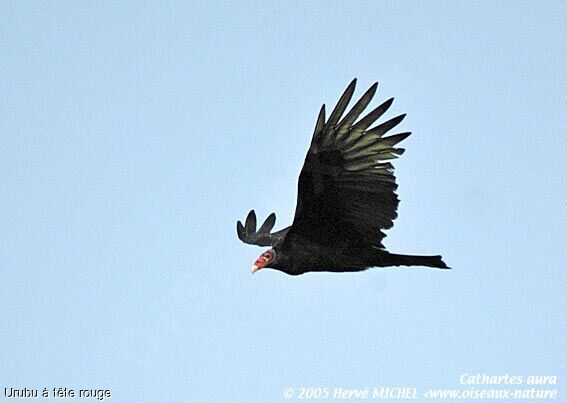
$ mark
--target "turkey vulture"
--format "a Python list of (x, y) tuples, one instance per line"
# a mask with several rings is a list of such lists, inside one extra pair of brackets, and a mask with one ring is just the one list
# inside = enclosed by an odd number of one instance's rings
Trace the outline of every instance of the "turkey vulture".
[(403, 153), (404, 149), (394, 147), (412, 133), (406, 132), (384, 137), (387, 132), (404, 120), (405, 114), (393, 118), (372, 128), (373, 123), (384, 114), (394, 101), (392, 97), (358, 120), (361, 114), (371, 101), (376, 91), (378, 83), (374, 83), (349, 112), (343, 115), (353, 95), (356, 84), (355, 78), (343, 93), (327, 121), (325, 117), (325, 104), (320, 110), (309, 150), (299, 177), (296, 210), (292, 225), (277, 232), (271, 232), (277, 216), (271, 213), (257, 231), (255, 210), (250, 211), (244, 225), (237, 221), (237, 234), (242, 242), (272, 248), (261, 254), (252, 267), (252, 272), (265, 268), (277, 269), (290, 275), (297, 275), (312, 271), (349, 272), (361, 271), (371, 267), (400, 266), (424, 266), (447, 269), (440, 255), (426, 256), (393, 254), (385, 250), (382, 241), (386, 235), (382, 231), (392, 227), (399, 201), (395, 192), (397, 187), (392, 164), (384, 161), (396, 158)]

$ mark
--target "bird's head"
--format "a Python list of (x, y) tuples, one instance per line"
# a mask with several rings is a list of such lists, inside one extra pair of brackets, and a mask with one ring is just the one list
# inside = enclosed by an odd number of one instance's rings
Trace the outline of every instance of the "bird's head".
[(254, 273), (259, 270), (266, 267), (273, 267), (273, 265), (276, 261), (276, 252), (273, 248), (261, 254), (252, 267), (251, 271)]

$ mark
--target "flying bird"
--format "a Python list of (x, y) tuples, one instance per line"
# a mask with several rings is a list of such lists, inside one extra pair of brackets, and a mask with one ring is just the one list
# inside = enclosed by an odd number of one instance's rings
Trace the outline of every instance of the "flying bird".
[(412, 133), (407, 132), (384, 136), (404, 119), (405, 113), (375, 126), (371, 127), (392, 105), (393, 98), (387, 100), (360, 119), (359, 118), (371, 101), (377, 89), (378, 83), (373, 84), (349, 112), (345, 112), (354, 92), (356, 84), (356, 78), (348, 86), (327, 120), (324, 105), (320, 109), (311, 143), (299, 177), (296, 209), (292, 225), (277, 232), (271, 232), (277, 219), (274, 213), (270, 214), (258, 229), (254, 210), (250, 211), (244, 223), (237, 221), (237, 235), (243, 243), (272, 247), (260, 255), (252, 267), (252, 273), (264, 268), (276, 269), (293, 276), (309, 272), (357, 272), (373, 267), (402, 266), (424, 266), (443, 269), (448, 268), (440, 255), (426, 256), (396, 254), (388, 252), (382, 243), (385, 236), (384, 230), (391, 228), (396, 217), (399, 200), (395, 192), (397, 188), (392, 164), (386, 161), (399, 157), (405, 150), (394, 147)]

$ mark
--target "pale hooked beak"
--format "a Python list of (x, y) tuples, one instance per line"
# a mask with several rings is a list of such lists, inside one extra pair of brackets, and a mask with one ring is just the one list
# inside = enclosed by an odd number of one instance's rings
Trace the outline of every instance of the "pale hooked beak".
[(252, 274), (253, 274), (261, 268), (256, 265), (253, 265), (251, 269)]

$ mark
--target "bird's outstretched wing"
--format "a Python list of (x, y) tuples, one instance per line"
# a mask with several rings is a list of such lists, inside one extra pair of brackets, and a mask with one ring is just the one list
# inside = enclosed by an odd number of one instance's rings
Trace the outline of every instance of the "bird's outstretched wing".
[(251, 210), (246, 218), (244, 226), (239, 220), (237, 223), (237, 233), (240, 240), (245, 243), (261, 246), (271, 246), (280, 241), (288, 231), (289, 227), (273, 233), (269, 233), (275, 225), (276, 217), (275, 213), (270, 214), (257, 231), (256, 229), (257, 221), (255, 211)]
[(393, 147), (409, 136), (409, 132), (383, 137), (386, 133), (402, 121), (405, 114), (393, 118), (372, 128), (368, 128), (392, 105), (393, 97), (374, 109), (361, 119), (357, 120), (372, 99), (377, 89), (377, 82), (369, 89), (343, 118), (344, 113), (352, 97), (356, 83), (355, 78), (342, 95), (327, 121), (325, 119), (325, 104), (320, 110), (311, 144), (306, 157), (299, 179), (297, 204), (294, 220), (290, 234), (303, 235), (312, 234), (320, 239), (344, 239), (379, 247), (383, 247), (384, 230), (392, 227), (399, 201), (395, 192), (397, 187), (392, 164), (386, 161), (397, 157), (403, 153), (405, 149)]

